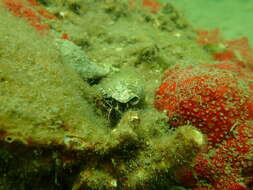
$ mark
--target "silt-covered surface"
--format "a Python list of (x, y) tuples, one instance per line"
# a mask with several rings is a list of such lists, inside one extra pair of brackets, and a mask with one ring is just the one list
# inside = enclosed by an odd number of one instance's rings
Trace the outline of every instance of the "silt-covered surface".
[[(171, 4), (164, 4), (159, 13), (153, 14), (149, 9), (141, 7), (138, 2), (130, 6), (128, 1), (107, 0), (53, 1), (48, 0), (34, 1), (20, 1), (2, 0), (0, 11), (0, 150), (0, 190), (23, 189), (107, 189), (125, 190), (146, 189), (171, 189), (173, 184), (173, 170), (189, 164), (205, 143), (204, 136), (192, 126), (184, 126), (174, 132), (169, 128), (165, 114), (157, 112), (153, 106), (155, 90), (160, 86), (163, 71), (176, 63), (186, 65), (207, 63), (211, 61), (210, 55), (196, 44), (195, 34), (190, 26)], [(44, 17), (45, 9), (50, 16)], [(15, 3), (22, 6), (14, 9)]]

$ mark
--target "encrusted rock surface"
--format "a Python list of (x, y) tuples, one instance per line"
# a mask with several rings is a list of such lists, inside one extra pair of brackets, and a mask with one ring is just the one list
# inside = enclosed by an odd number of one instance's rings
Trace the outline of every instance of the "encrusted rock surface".
[[(191, 126), (183, 126), (174, 131), (169, 129), (165, 114), (156, 111), (153, 106), (154, 94), (160, 83), (161, 75), (168, 67), (176, 63), (187, 64), (195, 62), (199, 64), (210, 61), (210, 56), (195, 44), (195, 37), (190, 27), (171, 4), (162, 5), (160, 12), (156, 14), (150, 13), (150, 10), (135, 4), (130, 7), (127, 0), (94, 0), (66, 1), (2, 0), (0, 8), (0, 159), (0, 190), (50, 189), (79, 190), (83, 189), (100, 190), (135, 190), (170, 189), (173, 182), (170, 177), (170, 171), (189, 164), (205, 144), (205, 139), (199, 131)], [(138, 101), (132, 106), (124, 99), (116, 100), (121, 103), (105, 105), (104, 94), (99, 90), (106, 82), (110, 87), (110, 77), (132, 72), (131, 76), (136, 76), (141, 84), (135, 83), (134, 89), (138, 89), (132, 98), (137, 97)], [(56, 42), (60, 38), (71, 41), (63, 44), (72, 44), (72, 51), (76, 51), (73, 57), (60, 49)], [(90, 69), (96, 69), (90, 76), (86, 76), (87, 67), (80, 71), (81, 66), (86, 66)], [(116, 89), (117, 98), (120, 94), (119, 90), (125, 90), (129, 89), (127, 85)], [(85, 55), (89, 61), (90, 65), (84, 65)], [(117, 114), (112, 115), (112, 110), (117, 110)], [(104, 72), (102, 68), (111, 68)]]

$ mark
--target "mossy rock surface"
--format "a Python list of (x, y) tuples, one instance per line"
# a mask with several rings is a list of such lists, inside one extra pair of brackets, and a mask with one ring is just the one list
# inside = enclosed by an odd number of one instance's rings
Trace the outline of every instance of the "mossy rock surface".
[[(110, 189), (123, 190), (151, 189), (165, 187), (169, 189), (171, 182), (168, 176), (171, 169), (180, 165), (171, 156), (165, 161), (173, 165), (164, 166), (157, 164), (149, 167), (149, 163), (155, 163), (152, 156), (146, 160), (145, 155), (154, 154), (156, 159), (162, 159), (163, 154), (155, 151), (154, 146), (162, 147), (161, 152), (165, 149), (170, 152), (170, 142), (166, 146), (163, 140), (170, 139), (173, 143), (175, 138), (167, 125), (164, 114), (156, 112), (153, 106), (154, 94), (160, 83), (162, 74), (167, 68), (176, 63), (185, 64), (201, 64), (211, 61), (210, 56), (202, 49), (195, 44), (195, 35), (191, 28), (171, 4), (165, 4), (159, 13), (153, 14), (141, 6), (129, 7), (127, 1), (113, 0), (102, 0), (58, 1), (42, 0), (41, 6), (54, 14), (56, 18), (48, 23), (50, 30), (48, 34), (42, 34), (37, 31), (24, 19), (15, 16), (2, 7), (0, 9), (0, 154), (0, 190), (53, 189), (75, 190), (82, 189)], [(110, 83), (110, 79), (121, 73), (125, 74), (130, 71), (141, 79), (141, 104), (125, 109), (117, 114), (117, 122), (110, 122), (108, 115), (112, 109), (116, 109), (115, 104), (104, 113), (98, 101), (104, 98), (99, 89), (105, 83)], [(67, 33), (72, 41), (83, 54), (77, 62), (70, 56), (71, 61), (75, 66), (85, 56), (90, 60), (89, 64), (96, 64), (96, 68), (110, 68), (105, 74), (93, 80), (87, 80), (76, 71), (74, 67), (64, 63), (64, 55), (59, 49), (56, 42), (62, 33)], [(146, 183), (140, 178), (135, 178), (134, 184), (127, 184), (126, 179), (144, 166)], [(189, 163), (199, 145), (193, 144), (187, 149), (194, 149), (192, 154), (185, 159), (185, 163)], [(181, 157), (185, 155), (178, 155), (174, 158)], [(160, 138), (161, 145), (157, 144)]]

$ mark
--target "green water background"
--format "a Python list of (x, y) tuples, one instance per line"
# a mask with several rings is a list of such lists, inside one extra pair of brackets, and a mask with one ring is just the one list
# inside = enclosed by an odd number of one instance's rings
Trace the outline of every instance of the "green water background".
[(242, 37), (248, 37), (251, 47), (253, 47), (253, 0), (159, 0), (160, 2), (164, 2), (168, 1), (173, 3), (186, 17), (190, 23), (195, 27), (193, 28), (202, 29), (212, 29), (219, 28), (223, 37), (229, 40), (234, 39), (238, 39)]

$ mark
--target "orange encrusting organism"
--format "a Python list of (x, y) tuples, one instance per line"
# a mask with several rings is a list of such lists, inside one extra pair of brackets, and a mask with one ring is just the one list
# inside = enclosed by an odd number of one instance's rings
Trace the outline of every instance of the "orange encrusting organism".
[[(202, 65), (197, 65), (185, 67), (177, 65), (172, 67), (165, 73), (162, 84), (156, 92), (155, 107), (160, 111), (166, 111), (168, 118), (168, 122), (170, 126), (176, 128), (179, 126), (189, 124), (195, 126), (207, 136), (208, 140), (207, 148), (197, 157), (193, 164), (193, 168), (178, 170), (176, 174), (178, 180), (184, 184), (191, 184), (195, 189), (204, 188), (197, 180), (207, 180), (210, 186), (209, 190), (213, 189), (218, 190), (222, 189), (227, 190), (237, 189), (246, 190), (246, 184), (243, 185), (245, 177), (241, 176), (240, 171), (248, 167), (248, 165), (253, 164), (253, 151), (252, 147), (253, 137), (253, 97), (252, 82), (253, 74), (250, 70), (232, 62), (221, 62), (221, 63)], [(229, 173), (233, 176), (227, 175)]]
[(45, 19), (53, 19), (56, 17), (55, 16), (47, 11), (47, 10), (40, 7), (39, 3), (38, 3), (34, 0), (30, 0), (26, 1), (22, 0), (4, 0), (3, 2), (3, 6), (10, 12), (15, 16), (21, 18), (25, 20), (38, 31), (43, 32), (45, 32), (49, 30), (49, 26), (46, 24)]

